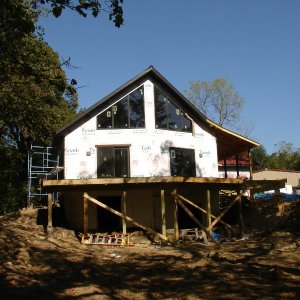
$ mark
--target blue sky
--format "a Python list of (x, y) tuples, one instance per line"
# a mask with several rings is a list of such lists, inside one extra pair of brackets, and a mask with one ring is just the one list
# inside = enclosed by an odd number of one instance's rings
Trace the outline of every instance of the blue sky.
[(226, 78), (244, 99), (245, 104), (242, 113), (243, 122), (252, 129), (250, 137), (264, 146), (269, 154), (278, 149), (275, 145), (282, 141), (292, 143), (296, 148), (300, 148), (299, 127), (300, 101), (300, 1), (296, 0), (133, 0), (124, 0), (124, 25), (119, 29), (109, 20), (107, 14), (103, 13), (97, 18), (89, 17), (85, 19), (71, 12), (64, 11), (61, 17), (57, 19), (51, 16), (41, 19), (40, 23), (45, 27), (45, 39), (54, 50), (64, 59), (71, 58), (71, 63), (78, 68), (66, 71), (69, 78), (74, 78), (78, 81), (80, 107), (88, 107), (152, 65), (181, 92), (187, 89), (191, 80), (212, 80), (218, 78)]

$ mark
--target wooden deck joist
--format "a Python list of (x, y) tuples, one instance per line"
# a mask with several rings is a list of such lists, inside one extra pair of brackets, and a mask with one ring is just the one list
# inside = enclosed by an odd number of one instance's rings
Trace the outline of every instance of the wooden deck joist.
[(144, 188), (169, 189), (175, 189), (176, 186), (193, 185), (201, 184), (202, 185), (208, 185), (216, 189), (236, 189), (242, 186), (245, 180), (240, 179), (212, 178), (184, 177), (169, 176), (165, 177), (147, 177), (125, 178), (109, 178), (89, 179), (85, 180), (81, 179), (73, 179), (51, 180), (43, 180), (42, 187), (44, 191), (88, 191), (101, 188), (99, 189), (103, 190), (121, 189), (125, 190)]
[(280, 180), (254, 180), (232, 179), (227, 178), (185, 177), (168, 176), (166, 177), (147, 177), (125, 178), (109, 178), (89, 179), (85, 180), (81, 179), (44, 180), (42, 182), (42, 189), (47, 192), (72, 191), (80, 191), (85, 192), (99, 189), (104, 190), (117, 190), (121, 189), (123, 190), (153, 188), (158, 189), (173, 190), (181, 186), (188, 186), (201, 185), (214, 190), (240, 190), (242, 189), (251, 190), (255, 192), (280, 189), (285, 187), (286, 179)]

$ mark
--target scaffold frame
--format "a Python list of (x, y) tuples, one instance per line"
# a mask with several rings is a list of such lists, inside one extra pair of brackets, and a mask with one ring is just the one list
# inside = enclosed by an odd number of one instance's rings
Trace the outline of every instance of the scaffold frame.
[[(63, 168), (59, 166), (60, 158), (55, 148), (51, 147), (35, 146), (31, 145), (31, 148), (28, 154), (28, 187), (27, 206), (39, 206), (43, 205), (43, 200), (47, 198), (47, 193), (42, 191), (41, 180), (46, 179), (58, 179), (59, 173)], [(58, 202), (58, 193), (53, 193), (53, 199), (52, 197), (54, 203)]]

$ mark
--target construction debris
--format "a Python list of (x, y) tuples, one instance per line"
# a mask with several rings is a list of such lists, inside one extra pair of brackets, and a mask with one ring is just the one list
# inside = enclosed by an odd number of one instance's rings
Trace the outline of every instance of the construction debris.
[(133, 234), (125, 234), (119, 233), (107, 235), (106, 234), (96, 233), (91, 234), (87, 233), (89, 234), (80, 234), (82, 244), (94, 244), (106, 246), (134, 246), (135, 244), (130, 241), (130, 239)]

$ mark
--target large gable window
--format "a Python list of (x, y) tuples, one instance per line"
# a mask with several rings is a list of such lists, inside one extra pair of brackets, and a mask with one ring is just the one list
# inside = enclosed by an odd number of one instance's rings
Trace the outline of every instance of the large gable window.
[(177, 131), (192, 132), (192, 122), (186, 117), (184, 112), (178, 107), (157, 88), (155, 86), (154, 90), (155, 100), (155, 119), (156, 125), (155, 125), (157, 129), (167, 129)]
[(145, 126), (144, 100), (144, 95), (143, 86), (142, 86), (131, 93), (117, 102), (113, 105), (97, 116), (97, 129), (109, 129), (113, 128), (117, 129), (136, 128), (144, 128)]

